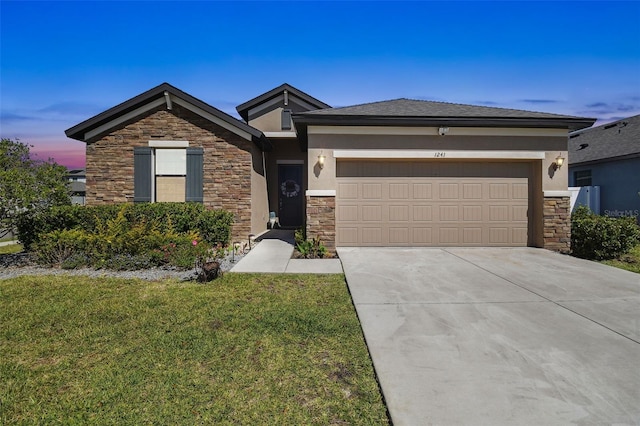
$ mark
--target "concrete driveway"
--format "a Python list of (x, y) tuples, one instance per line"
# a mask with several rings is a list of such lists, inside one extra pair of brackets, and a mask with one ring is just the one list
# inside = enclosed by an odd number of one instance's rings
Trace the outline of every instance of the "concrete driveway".
[(456, 424), (640, 424), (640, 275), (536, 248), (339, 248), (338, 252), (390, 414), (395, 425)]

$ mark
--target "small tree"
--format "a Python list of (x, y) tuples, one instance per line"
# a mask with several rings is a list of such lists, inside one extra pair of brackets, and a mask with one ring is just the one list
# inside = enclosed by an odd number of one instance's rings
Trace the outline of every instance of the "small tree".
[(30, 146), (17, 140), (2, 138), (0, 142), (0, 238), (4, 237), (15, 228), (15, 221), (18, 214), (27, 211), (35, 211), (45, 209), (55, 205), (67, 205), (71, 203), (69, 189), (65, 180), (66, 168), (57, 164), (51, 158), (46, 161), (33, 159), (30, 154)]

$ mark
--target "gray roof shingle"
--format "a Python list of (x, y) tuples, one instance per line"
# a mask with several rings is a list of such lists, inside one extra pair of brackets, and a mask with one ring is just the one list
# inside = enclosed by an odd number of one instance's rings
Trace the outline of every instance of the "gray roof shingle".
[(379, 125), (436, 126), (441, 125), (464, 126), (497, 127), (505, 126), (512, 127), (565, 128), (571, 130), (576, 130), (590, 127), (597, 120), (588, 118), (548, 113), (502, 108), (417, 100), (401, 98), (393, 100), (383, 101), (344, 107), (318, 110), (294, 114), (294, 122), (298, 131), (304, 131), (304, 126), (315, 124), (346, 125)]
[(456, 117), (481, 118), (577, 118), (572, 116), (512, 109), (441, 102), (406, 99), (406, 98), (382, 101), (351, 106), (310, 111), (304, 115), (333, 115), (378, 116), (425, 117)]
[(635, 155), (640, 155), (640, 115), (637, 115), (607, 124), (578, 131), (571, 133), (569, 137), (569, 146), (568, 163), (572, 165), (589, 162), (621, 157), (625, 157)]

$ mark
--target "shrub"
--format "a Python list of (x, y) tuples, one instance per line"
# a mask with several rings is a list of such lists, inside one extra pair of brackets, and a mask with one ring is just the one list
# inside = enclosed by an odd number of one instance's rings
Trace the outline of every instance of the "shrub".
[[(24, 216), (24, 224), (29, 223), (33, 226), (39, 226), (42, 231), (25, 233), (39, 263), (59, 266), (70, 269), (85, 266), (122, 270), (146, 268), (153, 266), (171, 265), (181, 268), (192, 268), (198, 258), (212, 246), (205, 238), (209, 238), (218, 244), (229, 242), (232, 219), (232, 214), (222, 211), (209, 211), (200, 205), (166, 204), (146, 204), (139, 208), (135, 205), (88, 207), (76, 207), (65, 209), (54, 209), (44, 214)], [(198, 231), (201, 227), (206, 237), (201, 237)]]
[(306, 240), (306, 227), (303, 225), (295, 230), (294, 236), (295, 240), (295, 244), (298, 245), (304, 243)]
[(319, 237), (316, 237), (312, 240), (306, 240), (302, 241), (295, 246), (302, 257), (308, 259), (323, 258), (327, 255), (327, 250), (325, 246), (321, 242)]
[(231, 239), (231, 229), (233, 222), (233, 214), (223, 210), (205, 210), (200, 214), (196, 224), (196, 230), (202, 239), (211, 245), (220, 245), (224, 246), (228, 245)]
[(25, 211), (18, 216), (16, 226), (19, 240), (22, 242), (26, 250), (30, 249), (33, 244), (39, 241), (39, 235), (48, 233), (53, 231), (68, 230), (74, 228), (84, 220), (80, 217), (87, 215), (90, 211), (80, 206), (75, 205), (73, 206), (60, 206), (52, 207), (46, 210), (32, 211)]
[(48, 265), (62, 265), (69, 261), (73, 256), (84, 256), (88, 245), (88, 236), (84, 231), (75, 229), (76, 230), (57, 230), (44, 234), (34, 246), (36, 256), (36, 260), (40, 263)]
[(19, 217), (17, 222), (18, 237), (28, 251), (44, 234), (54, 231), (76, 229), (81, 229), (92, 234), (99, 226), (103, 226), (110, 220), (117, 220), (132, 227), (142, 224), (146, 227), (150, 227), (163, 234), (197, 233), (202, 239), (212, 245), (220, 244), (227, 245), (230, 240), (233, 217), (231, 213), (221, 210), (208, 210), (200, 203), (141, 203), (137, 204), (103, 205), (99, 206), (66, 206), (56, 207), (37, 212), (29, 211), (22, 213)]
[(89, 266), (93, 263), (90, 258), (86, 253), (82, 252), (74, 252), (68, 257), (60, 263), (60, 267), (67, 270), (80, 268)]
[(580, 206), (572, 215), (572, 236), (571, 240), (572, 254), (577, 257), (596, 260), (613, 259), (626, 253), (640, 242), (640, 231), (635, 218), (611, 218), (594, 214), (586, 206)]
[[(201, 256), (201, 252), (208, 247), (206, 243), (198, 241), (197, 237), (187, 235), (167, 240), (162, 246), (153, 249), (152, 255), (157, 265), (169, 264), (181, 268), (189, 268), (194, 267), (198, 257)], [(192, 243), (196, 241), (195, 245)]]

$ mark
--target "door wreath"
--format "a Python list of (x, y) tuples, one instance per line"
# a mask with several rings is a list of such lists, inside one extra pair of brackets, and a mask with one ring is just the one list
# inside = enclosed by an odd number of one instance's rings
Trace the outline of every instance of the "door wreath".
[(282, 181), (281, 188), (281, 192), (285, 197), (290, 198), (298, 196), (300, 191), (300, 185), (299, 185), (294, 181), (290, 179), (283, 182)]

